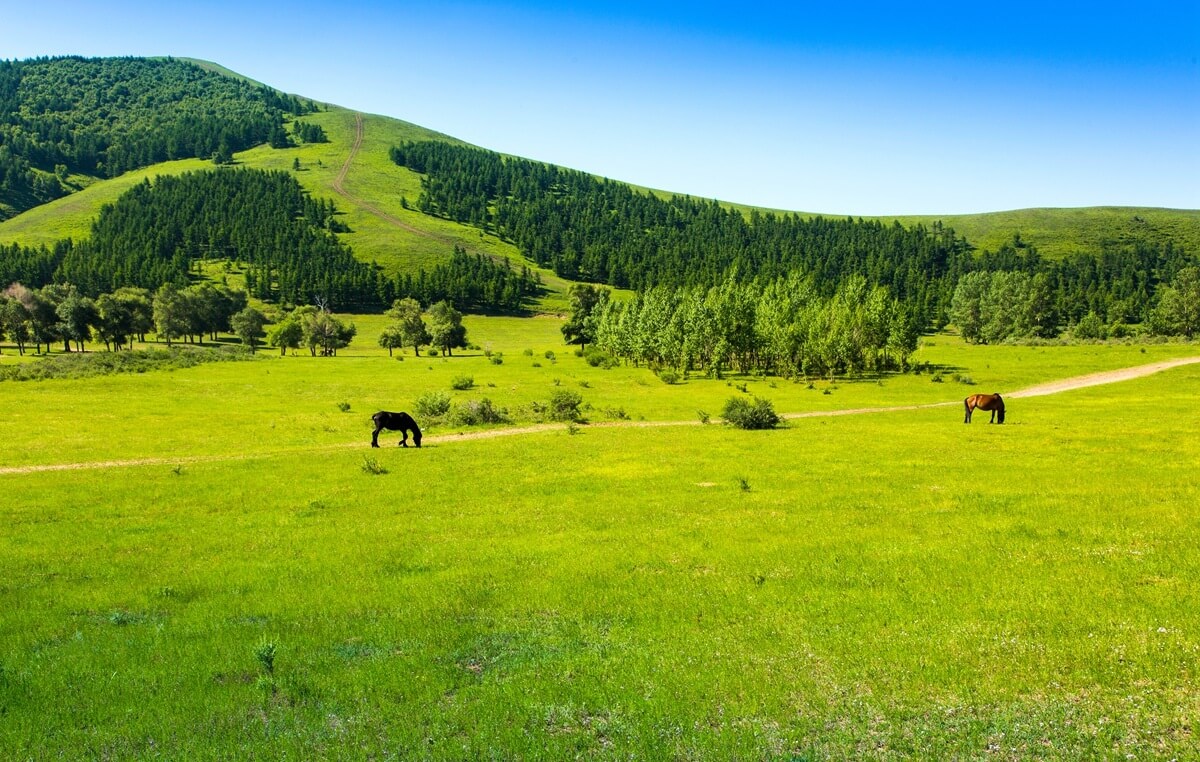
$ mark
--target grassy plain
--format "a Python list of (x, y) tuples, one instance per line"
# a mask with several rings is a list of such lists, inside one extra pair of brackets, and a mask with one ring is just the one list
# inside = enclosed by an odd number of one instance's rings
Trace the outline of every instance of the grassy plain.
[[(337, 358), (286, 357), (141, 375), (3, 385), (0, 468), (150, 457), (141, 466), (0, 475), (0, 756), (212, 759), (614, 757), (975, 758), (1195, 757), (1200, 636), (1200, 494), (1196, 365), (1138, 380), (1012, 403), (1006, 426), (962, 425), (959, 407), (792, 421), (779, 432), (737, 432), (718, 426), (566, 429), (488, 439), (434, 437), (424, 449), (370, 448), (366, 416), (376, 408), (407, 408), (416, 396), (466, 373), (477, 385), (455, 398), (487, 396), (515, 411), (563, 386), (580, 391), (598, 422), (619, 406), (632, 419), (696, 421), (698, 407), (715, 414), (740, 383), (786, 412), (961, 399), (970, 390), (1004, 391), (1051, 379), (1196, 353), (1194, 346), (965, 347), (951, 337), (934, 337), (921, 358), (947, 368), (943, 384), (925, 375), (807, 385), (767, 379), (694, 380), (668, 387), (643, 369), (592, 369), (561, 345), (554, 319), (471, 318), (471, 339), (504, 356), (500, 366), (481, 354), (397, 360), (369, 344), (377, 325), (359, 317), (360, 343)], [(953, 371), (974, 378), (974, 388), (951, 380)], [(389, 473), (363, 471), (368, 456)]]

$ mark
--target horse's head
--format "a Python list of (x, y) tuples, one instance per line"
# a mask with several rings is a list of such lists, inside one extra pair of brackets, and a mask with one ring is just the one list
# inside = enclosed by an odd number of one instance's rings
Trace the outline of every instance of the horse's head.
[(421, 448), (421, 443), (422, 435), (420, 429), (415, 426), (412, 430), (412, 437), (416, 448)]

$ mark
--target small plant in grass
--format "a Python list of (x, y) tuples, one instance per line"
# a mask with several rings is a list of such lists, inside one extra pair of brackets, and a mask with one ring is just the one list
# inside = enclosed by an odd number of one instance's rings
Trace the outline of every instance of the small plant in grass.
[(580, 432), (580, 428), (574, 421), (568, 422), (566, 430), (569, 435), (575, 435)]
[(965, 374), (955, 373), (952, 377), (954, 381), (966, 385), (974, 385), (974, 380), (970, 376)]
[(535, 354), (531, 348), (525, 348), (527, 349), (523, 350), (522, 354), (527, 357), (531, 357)]
[(376, 458), (372, 456), (364, 456), (361, 466), (363, 472), (372, 475), (383, 475), (389, 473), (388, 469)]
[(944, 381), (943, 377), (941, 372), (937, 372), (932, 376), (931, 381), (933, 383), (943, 383)]
[(277, 653), (277, 647), (275, 643), (271, 641), (264, 641), (257, 646), (254, 652), (257, 660), (266, 675), (274, 675), (275, 658)]
[(172, 474), (176, 476), (181, 476), (183, 473), (183, 467), (180, 463), (171, 468)]
[(746, 492), (750, 491), (751, 487), (747, 479), (743, 477), (738, 477), (737, 480), (741, 491)]
[(554, 351), (550, 350), (546, 350), (544, 354), (544, 358), (553, 362), (556, 361), (556, 355)]
[(424, 393), (417, 398), (414, 404), (414, 410), (420, 418), (439, 418), (449, 411), (451, 404), (451, 397), (444, 392), (434, 391)]
[(532, 363), (532, 367), (537, 368), (538, 368), (542, 367), (541, 363), (536, 361)]
[(465, 375), (461, 375), (453, 378), (451, 382), (451, 387), (456, 390), (468, 390), (474, 386), (474, 382), (473, 377)]
[(748, 393), (748, 386), (746, 383), (742, 383), (735, 386), (736, 389), (744, 393)]
[(617, 420), (626, 420), (630, 419), (623, 407), (610, 407), (604, 409), (605, 416)]
[(585, 379), (580, 381), (579, 384), (582, 388), (590, 388), (590, 382)]
[(677, 384), (680, 380), (680, 374), (673, 369), (667, 368), (660, 371), (658, 375), (660, 379), (666, 384), (671, 385)]
[(344, 401), (337, 403), (337, 408), (342, 412), (348, 412), (352, 409), (350, 403)]
[(709, 413), (703, 410), (698, 410), (697, 412), (699, 421), (703, 424), (709, 424), (711, 420)]
[(490, 359), (491, 363), (495, 365), (503, 365), (503, 357), (502, 353), (498, 352), (492, 355)]
[(780, 419), (769, 400), (753, 397), (748, 400), (741, 397), (732, 397), (727, 400), (722, 414), (726, 422), (738, 428), (750, 430), (774, 428), (778, 424)]

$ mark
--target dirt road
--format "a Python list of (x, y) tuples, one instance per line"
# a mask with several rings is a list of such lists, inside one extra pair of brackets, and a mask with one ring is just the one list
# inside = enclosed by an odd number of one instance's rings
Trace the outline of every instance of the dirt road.
[[(352, 443), (240, 455), (225, 455), (165, 457), (6, 467), (0, 467), (0, 475), (93, 469), (107, 469), (140, 466), (178, 466), (201, 463), (261, 459), (301, 453), (321, 452), (364, 447), (364, 442), (357, 441)], [(1184, 365), (1200, 363), (1200, 357), (1187, 357), (1053, 381), (1004, 394), (1008, 398), (1024, 398), (1053, 394), (1100, 385), (1130, 380)], [(424, 442), (441, 444), (537, 433), (562, 429), (564, 424), (540, 424), (536, 425), (424, 437)], [(908, 411), (962, 405), (961, 399), (943, 402), (900, 406), (800, 412), (782, 415), (787, 419), (797, 419)], [(587, 424), (588, 429), (613, 428), (653, 428), (702, 425), (697, 421), (615, 421)]]

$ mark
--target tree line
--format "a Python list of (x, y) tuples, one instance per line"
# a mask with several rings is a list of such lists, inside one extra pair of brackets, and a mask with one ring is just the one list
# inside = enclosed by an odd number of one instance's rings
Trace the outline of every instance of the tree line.
[[(1011, 339), (1057, 337), (1064, 326), (1063, 308), (1054, 300), (1052, 267), (1050, 272), (1029, 273), (1021, 270), (981, 270), (966, 274), (959, 280), (953, 295), (950, 317), (968, 343), (996, 343)], [(1193, 265), (1178, 269), (1170, 280), (1159, 280), (1151, 287), (1144, 279), (1130, 280), (1124, 290), (1136, 289), (1141, 297), (1111, 296), (1115, 292), (1120, 294), (1121, 282), (1110, 281), (1101, 293), (1110, 297), (1082, 303), (1089, 310), (1066, 324), (1074, 338), (1099, 339), (1132, 335), (1136, 331), (1132, 324), (1140, 324), (1142, 333), (1192, 338), (1200, 329), (1200, 268)]]
[[(390, 149), (392, 161), (422, 174), (422, 191), (415, 205), (420, 211), (487, 229), (514, 243), (530, 258), (565, 277), (645, 291), (656, 286), (713, 286), (734, 272), (744, 278), (777, 278), (794, 271), (807, 273), (817, 290), (827, 297), (852, 276), (861, 276), (874, 286), (883, 286), (918, 316), (923, 326), (938, 328), (950, 320), (955, 291), (966, 274), (981, 272), (1024, 273), (1036, 287), (1028, 297), (1040, 300), (1030, 335), (1053, 334), (1093, 313), (1110, 323), (1147, 322), (1156, 289), (1182, 268), (1200, 263), (1196, 254), (1170, 240), (1152, 239), (1103, 243), (1097, 252), (1079, 252), (1058, 260), (1047, 260), (1018, 236), (995, 251), (979, 251), (944, 225), (906, 228), (896, 223), (751, 212), (748, 216), (714, 202), (676, 196), (666, 199), (580, 172), (444, 142), (408, 142)], [(1008, 283), (1026, 283), (1019, 276)]]
[[(291, 144), (283, 126), (286, 115), (302, 115), (318, 110), (315, 103), (250, 82), (218, 74), (191, 63), (170, 59), (57, 57), (0, 62), (0, 219), (74, 191), (70, 174), (113, 177), (130, 170), (173, 159), (225, 156), (261, 143)], [(312, 126), (300, 134), (301, 140), (318, 135)]]
[(62, 342), (64, 352), (83, 351), (88, 341), (101, 341), (111, 351), (131, 349), (135, 340), (145, 341), (147, 334), (153, 331), (170, 346), (177, 339), (203, 344), (205, 336), (215, 341), (220, 332), (237, 334), (250, 347), (255, 346), (266, 321), (262, 313), (249, 306), (246, 292), (209, 284), (202, 284), (180, 289), (169, 283), (152, 292), (147, 289), (127, 286), (93, 298), (84, 294), (72, 284), (52, 284), (36, 289), (15, 282), (0, 293), (0, 337), (16, 344), (21, 355), (31, 343), (35, 352), (49, 351), (52, 344)]
[(805, 218), (796, 215), (753, 212), (749, 217), (714, 202), (679, 196), (666, 199), (580, 172), (441, 141), (407, 142), (391, 149), (392, 161), (423, 174), (422, 191), (416, 203), (418, 210), (490, 230), (517, 245), (526, 256), (564, 277), (642, 290), (653, 286), (712, 285), (723, 280), (730, 271), (774, 279), (797, 269), (811, 274), (817, 287), (829, 294), (849, 275), (861, 274), (874, 284), (887, 286), (895, 295), (931, 312), (948, 306), (950, 293), (943, 288), (946, 279), (971, 266), (968, 243), (943, 226), (910, 228), (851, 219)]
[(680, 372), (698, 371), (717, 378), (729, 371), (803, 377), (907, 369), (909, 357), (916, 348), (920, 330), (919, 320), (907, 305), (891, 297), (886, 288), (869, 284), (863, 276), (851, 276), (829, 296), (823, 295), (809, 276), (795, 272), (779, 277), (743, 281), (731, 276), (715, 286), (654, 287), (623, 303), (609, 299), (607, 290), (584, 284), (571, 288), (572, 316), (562, 330), (570, 343), (593, 343), (610, 356), (629, 363)]

